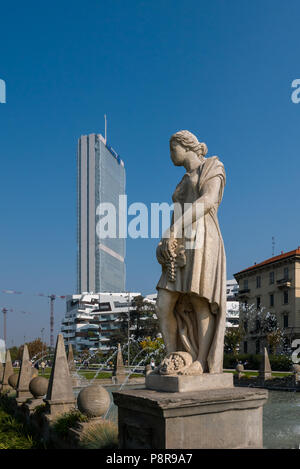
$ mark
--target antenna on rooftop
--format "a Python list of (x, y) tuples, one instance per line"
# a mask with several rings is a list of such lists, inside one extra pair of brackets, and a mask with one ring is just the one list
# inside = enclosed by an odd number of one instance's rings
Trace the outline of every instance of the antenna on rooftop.
[(105, 138), (105, 145), (107, 142), (107, 118), (105, 113), (104, 117), (105, 123), (105, 135), (104, 140)]
[(274, 257), (275, 253), (275, 238), (276, 237), (272, 236), (272, 257)]

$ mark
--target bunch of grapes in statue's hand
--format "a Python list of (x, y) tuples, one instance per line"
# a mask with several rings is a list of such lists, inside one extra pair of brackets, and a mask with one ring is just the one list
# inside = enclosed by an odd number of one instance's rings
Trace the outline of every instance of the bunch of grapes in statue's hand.
[(168, 270), (168, 275), (169, 281), (174, 282), (175, 282), (176, 276), (176, 256), (177, 240), (175, 239), (170, 239), (168, 243), (168, 249), (169, 255), (166, 261), (166, 265)]

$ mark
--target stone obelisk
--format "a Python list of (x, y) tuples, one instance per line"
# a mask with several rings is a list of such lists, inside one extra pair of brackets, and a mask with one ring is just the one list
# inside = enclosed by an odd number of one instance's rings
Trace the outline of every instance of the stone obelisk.
[(28, 345), (24, 344), (22, 359), (17, 386), (16, 391), (17, 389), (17, 403), (20, 404), (24, 403), (28, 399), (33, 397), (29, 389), (29, 384), (32, 378), (32, 364), (29, 358)]
[(57, 340), (53, 365), (50, 376), (47, 394), (45, 400), (49, 414), (52, 416), (69, 411), (75, 407), (75, 398), (72, 389), (72, 380), (70, 375), (68, 363), (62, 334), (59, 334)]

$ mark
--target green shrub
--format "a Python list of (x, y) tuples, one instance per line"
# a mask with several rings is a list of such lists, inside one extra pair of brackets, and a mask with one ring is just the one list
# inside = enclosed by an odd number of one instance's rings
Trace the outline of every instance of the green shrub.
[(27, 432), (23, 424), (19, 422), (13, 417), (8, 414), (2, 409), (0, 409), (0, 449), (31, 449), (36, 447), (31, 436)]
[(88, 421), (88, 418), (78, 410), (74, 410), (64, 414), (57, 419), (54, 425), (54, 431), (60, 435), (64, 438), (68, 435), (68, 431), (69, 429), (74, 427), (77, 423), (82, 422)]
[(89, 449), (118, 449), (118, 430), (116, 425), (112, 422), (108, 420), (103, 420), (103, 422), (91, 425), (85, 430), (82, 436), (81, 440), (81, 444), (82, 448)]
[[(248, 362), (245, 369), (255, 370), (259, 370), (262, 359), (262, 355), (250, 354), (238, 354), (236, 357), (232, 354), (224, 354), (223, 368), (228, 369), (235, 369), (238, 361), (240, 361), (243, 363)], [(290, 357), (285, 355), (269, 355), (270, 362), (272, 370), (277, 371), (291, 371), (292, 361)]]

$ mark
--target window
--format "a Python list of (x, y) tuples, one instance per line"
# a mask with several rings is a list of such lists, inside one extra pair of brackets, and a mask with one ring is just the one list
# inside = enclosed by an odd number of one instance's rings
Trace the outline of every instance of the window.
[(247, 341), (244, 341), (244, 353), (247, 353), (248, 352)]
[(284, 314), (283, 319), (283, 326), (284, 328), (288, 328), (289, 327), (288, 324), (288, 314)]
[(283, 302), (284, 304), (288, 304), (289, 300), (288, 290), (285, 290), (283, 293)]
[(127, 306), (127, 309), (130, 304), (127, 300), (127, 302), (124, 302), (114, 301), (114, 307), (117, 308), (126, 308)]
[(274, 294), (270, 294), (270, 307), (273, 307), (274, 305)]
[(244, 320), (244, 329), (246, 333), (248, 330), (248, 321), (246, 320)]
[(258, 297), (256, 299), (256, 308), (259, 309), (261, 305), (261, 299), (262, 298)]
[(288, 280), (289, 276), (289, 269), (290, 268), (286, 267), (284, 269), (284, 279), (287, 280)]
[(274, 284), (275, 277), (274, 275), (274, 271), (273, 271), (269, 273), (269, 282), (270, 284)]
[(256, 319), (256, 331), (257, 333), (260, 329), (261, 324), (259, 319)]
[(243, 283), (244, 287), (244, 290), (247, 290), (248, 288), (248, 279), (244, 279)]
[(256, 288), (260, 288), (261, 286), (261, 276), (257, 276), (256, 279)]
[(111, 311), (111, 307), (109, 302), (103, 302), (105, 303), (100, 303), (99, 306), (99, 311)]

